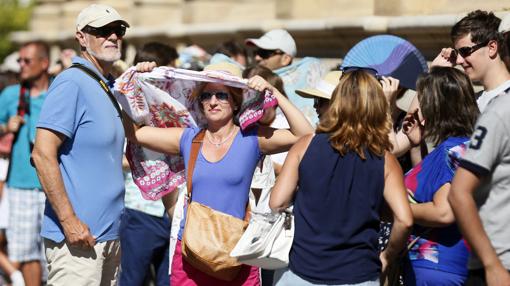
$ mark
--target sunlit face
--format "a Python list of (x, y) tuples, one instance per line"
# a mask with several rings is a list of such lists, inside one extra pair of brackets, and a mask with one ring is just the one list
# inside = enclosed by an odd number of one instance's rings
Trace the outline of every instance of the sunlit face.
[[(487, 45), (474, 51), (469, 55), (465, 57), (459, 54), (457, 55), (456, 62), (457, 64), (462, 66), (465, 72), (471, 80), (476, 81), (480, 81), (486, 73), (489, 66), (489, 61), (490, 59)], [(472, 47), (478, 44), (471, 41), (471, 34), (467, 34), (455, 42), (454, 46), (456, 50), (465, 47)]]
[(39, 78), (47, 71), (49, 64), (48, 58), (42, 57), (35, 45), (29, 45), (20, 49), (19, 53), (19, 57), (18, 61), (20, 66), (20, 77), (21, 81), (25, 82), (29, 82), (35, 80)]
[[(199, 96), (200, 104), (202, 104), (204, 114), (208, 122), (211, 121), (225, 121), (232, 120), (234, 115), (235, 104), (232, 95), (227, 87), (221, 84), (215, 83), (208, 83), (204, 88), (202, 92)], [(225, 94), (227, 94), (227, 98), (225, 98)], [(204, 97), (203, 95), (209, 95)]]
[[(86, 50), (88, 54), (99, 60), (107, 62), (115, 62), (121, 58), (121, 49), (123, 33), (114, 31), (121, 31), (122, 24), (119, 22), (114, 22), (102, 27), (96, 29), (98, 32), (85, 30), (77, 33), (82, 33), (83, 37), (80, 39), (80, 43)], [(111, 32), (103, 33), (100, 33), (106, 30)]]

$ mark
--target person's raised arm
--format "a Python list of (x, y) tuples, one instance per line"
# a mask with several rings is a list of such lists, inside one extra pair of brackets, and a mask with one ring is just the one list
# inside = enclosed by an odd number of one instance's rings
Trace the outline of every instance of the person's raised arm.
[(259, 144), (261, 149), (264, 154), (271, 154), (283, 152), (289, 150), (292, 145), (301, 137), (305, 135), (314, 133), (314, 129), (310, 123), (299, 109), (292, 104), (289, 100), (260, 76), (255, 76), (249, 79), (248, 84), (250, 87), (262, 92), (266, 89), (270, 89), (276, 98), (279, 106), (289, 123), (290, 129), (279, 129), (263, 126), (259, 126)]
[(456, 64), (457, 53), (453, 48), (447, 47), (449, 48), (443, 48), (440, 52), (432, 62), (430, 66), (430, 68), (434, 67), (435, 66), (450, 67), (454, 67)]
[(123, 114), (123, 123), (125, 131), (125, 134), (128, 140), (134, 143), (155, 151), (167, 154), (176, 155), (180, 154), (180, 140), (184, 130), (184, 128), (175, 127), (165, 128), (161, 128), (146, 126), (138, 127), (124, 111)]
[(493, 247), (488, 236), (483, 227), (473, 196), (475, 189), (480, 185), (481, 179), (466, 169), (459, 167), (454, 177), (448, 199), (456, 219), (458, 225), (463, 236), (480, 259), (484, 267), (487, 284), (488, 286), (505, 285), (510, 285), (510, 275), (504, 267), (498, 257), (496, 252)]
[(79, 219), (76, 215), (66, 192), (58, 162), (58, 151), (65, 138), (63, 134), (45, 129), (38, 128), (36, 134), (35, 145), (32, 153), (32, 157), (40, 182), (48, 200), (56, 214), (59, 221), (62, 226), (65, 238), (71, 245), (85, 247), (93, 247), (95, 244), (95, 239), (90, 232), (89, 227)]
[(290, 205), (293, 200), (294, 194), (295, 193), (298, 181), (298, 171), (301, 160), (310, 143), (310, 142), (314, 135), (306, 135), (301, 138), (290, 150), (287, 156), (281, 172), (276, 181), (275, 185), (272, 189), (270, 197), (269, 205), (272, 211), (277, 212), (282, 212)]
[(383, 272), (384, 272), (388, 263), (389, 262), (397, 258), (399, 254), (404, 247), (412, 226), (413, 224), (413, 219), (407, 196), (406, 190), (404, 185), (403, 174), (402, 170), (394, 155), (387, 152), (385, 156), (385, 175), (384, 198), (386, 202), (393, 214), (393, 223), (391, 233), (387, 247), (380, 255), (383, 266)]

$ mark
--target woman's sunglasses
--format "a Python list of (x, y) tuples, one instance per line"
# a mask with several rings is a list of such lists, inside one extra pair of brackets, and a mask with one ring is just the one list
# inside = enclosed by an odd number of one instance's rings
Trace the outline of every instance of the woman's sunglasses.
[(227, 102), (230, 96), (229, 93), (220, 91), (216, 92), (204, 92), (200, 94), (199, 98), (200, 102), (208, 102), (213, 98), (211, 97), (215, 96), (217, 100), (223, 102)]
[(115, 34), (119, 37), (123, 37), (125, 35), (126, 31), (126, 27), (121, 25), (119, 26), (109, 26), (111, 27), (105, 26), (97, 28), (96, 28), (89, 26), (85, 26), (82, 31), (89, 34), (96, 36), (105, 38), (111, 36), (109, 35)]
[(377, 80), (381, 80), (382, 78), (382, 77), (378, 72), (376, 69), (368, 67), (351, 66), (347, 66), (345, 67), (340, 67), (340, 69), (342, 72), (342, 76), (351, 72), (358, 71), (364, 71), (374, 76)]

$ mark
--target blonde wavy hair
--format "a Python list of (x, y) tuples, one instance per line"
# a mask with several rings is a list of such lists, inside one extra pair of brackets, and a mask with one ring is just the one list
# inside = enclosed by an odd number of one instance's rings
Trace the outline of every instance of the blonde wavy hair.
[(338, 85), (333, 92), (329, 108), (321, 120), (317, 128), (317, 133), (328, 133), (331, 145), (335, 149), (343, 156), (350, 151), (357, 153), (363, 160), (366, 159), (365, 149), (376, 156), (384, 156), (384, 153), (391, 150), (392, 146), (389, 140), (389, 134), (391, 127), (391, 121), (389, 113), (389, 106), (382, 89), (381, 85), (375, 77), (367, 72), (362, 70), (357, 70), (343, 74)]

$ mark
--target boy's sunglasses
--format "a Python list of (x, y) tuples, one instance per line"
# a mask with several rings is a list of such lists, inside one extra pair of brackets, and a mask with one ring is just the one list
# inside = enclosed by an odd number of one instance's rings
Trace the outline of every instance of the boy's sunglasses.
[(109, 35), (115, 34), (119, 37), (123, 37), (125, 35), (126, 31), (126, 27), (121, 25), (119, 26), (109, 26), (111, 27), (105, 26), (97, 28), (96, 28), (89, 26), (85, 26), (82, 31), (89, 34), (105, 38), (111, 36)]
[(213, 95), (215, 96), (218, 101), (227, 102), (230, 96), (229, 93), (220, 91), (218, 92), (204, 92), (200, 94), (199, 98), (200, 102), (207, 102), (211, 100)]
[(265, 59), (272, 57), (274, 55), (278, 55), (283, 54), (285, 53), (280, 50), (268, 50), (259, 48), (255, 50), (255, 54), (259, 56), (260, 58)]
[(491, 40), (488, 40), (483, 42), (469, 47), (470, 46), (462, 47), (454, 50), (464, 58), (468, 57), (469, 56), (476, 51), (481, 48), (487, 46), (490, 41)]
[(376, 69), (368, 67), (349, 66), (345, 66), (347, 67), (340, 67), (340, 71), (342, 71), (342, 76), (345, 74), (356, 71), (363, 71), (367, 72), (372, 75), (378, 80), (381, 80), (382, 78), (382, 77), (378, 72)]

